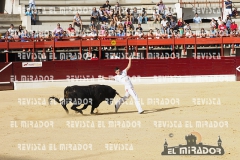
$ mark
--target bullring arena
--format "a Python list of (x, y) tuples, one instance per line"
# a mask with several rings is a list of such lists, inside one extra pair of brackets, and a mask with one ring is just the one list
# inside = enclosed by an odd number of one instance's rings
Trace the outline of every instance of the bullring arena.
[[(70, 112), (68, 116), (59, 103), (53, 104), (49, 106), (47, 100), (49, 96), (54, 95), (58, 97), (62, 97), (64, 87), (59, 87), (40, 89), (28, 89), (1, 92), (2, 105), (1, 110), (1, 136), (5, 138), (1, 138), (1, 159), (7, 160), (46, 159), (50, 160), (55, 159), (73, 160), (78, 159), (111, 159), (115, 158), (128, 159), (157, 159), (161, 158), (168, 159), (202, 159), (202, 156), (166, 156), (162, 157), (163, 145), (166, 139), (169, 146), (177, 146), (180, 144), (185, 144), (185, 136), (193, 132), (198, 132), (201, 136), (201, 143), (217, 146), (218, 136), (221, 136), (222, 144), (225, 151), (225, 155), (205, 156), (203, 158), (212, 159), (221, 159), (226, 160), (238, 159), (239, 155), (238, 139), (239, 129), (238, 125), (239, 105), (238, 98), (240, 94), (236, 89), (240, 86), (238, 82), (214, 82), (210, 83), (169, 84), (149, 85), (135, 85), (135, 90), (141, 99), (142, 106), (146, 114), (138, 114), (131, 98), (124, 104), (120, 108), (118, 113), (114, 113), (114, 105), (109, 106), (106, 102), (102, 102), (96, 115), (90, 115), (90, 107), (84, 111), (84, 115), (77, 114), (71, 110), (69, 105)], [(116, 89), (120, 94), (124, 93), (123, 87), (118, 85), (111, 86)], [(32, 105), (37, 100), (25, 100), (19, 103), (18, 99), (27, 98), (39, 99), (38, 104)], [(155, 104), (149, 98), (160, 99)], [(202, 98), (199, 103), (195, 102), (196, 97)], [(204, 121), (202, 125), (196, 125), (200, 121)], [(71, 147), (68, 145), (80, 145), (77, 147)], [(170, 99), (169, 103), (166, 99)]]
[[(0, 1), (0, 95), (1, 99), (0, 116), (0, 160), (108, 160), (112, 159), (137, 160), (153, 160), (157, 159), (176, 160), (199, 160), (206, 159), (235, 160), (240, 159), (239, 136), (240, 132), (239, 125), (240, 70), (240, 20), (239, 16), (240, 2), (236, 0), (229, 2), (221, 0), (199, 1), (176, 0), (168, 1), (155, 0), (151, 1), (145, 0), (113, 0), (109, 1), (101, 0), (77, 0), (55, 0), (51, 1), (43, 0), (30, 1), (30, 6), (28, 0)], [(121, 97), (116, 95), (110, 105), (105, 100), (91, 114), (91, 106), (79, 113), (71, 109), (71, 101), (67, 106), (70, 114), (67, 114), (61, 104), (53, 99), (49, 101), (49, 97), (58, 97), (60, 101), (64, 99), (64, 89), (69, 86), (77, 85), (84, 86), (100, 84), (110, 86), (118, 92), (121, 96), (125, 95), (124, 85), (104, 78), (113, 78), (116, 66), (123, 70), (129, 65), (128, 57), (131, 57), (131, 67), (127, 73), (133, 85), (144, 113), (139, 114), (132, 96), (122, 104), (116, 113), (115, 105)], [(77, 102), (87, 103), (93, 99), (82, 96)], [(111, 94), (100, 92), (94, 94), (101, 96)], [(76, 18), (78, 12), (82, 18)], [(232, 7), (227, 6), (231, 3)]]

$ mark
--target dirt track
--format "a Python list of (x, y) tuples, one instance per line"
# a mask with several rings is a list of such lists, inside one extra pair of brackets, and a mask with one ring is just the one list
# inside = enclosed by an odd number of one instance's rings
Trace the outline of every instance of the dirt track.
[[(63, 88), (36, 89), (15, 91), (8, 91), (0, 92), (1, 102), (1, 106), (0, 111), (1, 115), (0, 122), (1, 126), (0, 153), (0, 160), (23, 160), (28, 159), (35, 160), (77, 160), (81, 159), (94, 160), (134, 159), (139, 160), (153, 159), (179, 160), (183, 159), (192, 160), (208, 159), (235, 160), (240, 159), (240, 141), (239, 137), (240, 133), (239, 123), (240, 107), (240, 91), (236, 88), (240, 88), (240, 82), (233, 82), (231, 83), (224, 82), (220, 83), (178, 84), (150, 85), (136, 85), (135, 90), (143, 103), (142, 107), (146, 111), (145, 114), (139, 115), (131, 99), (121, 106), (119, 113), (115, 113), (113, 104), (109, 106), (106, 102), (103, 102), (98, 109), (98, 115), (90, 115), (90, 107), (85, 110), (83, 115), (77, 114), (68, 107), (70, 113), (68, 116), (60, 104), (47, 105), (47, 100), (49, 96), (63, 97)], [(185, 136), (192, 132), (197, 132), (201, 135), (202, 143), (208, 145), (217, 146), (218, 136), (221, 136), (222, 144), (226, 154), (220, 156), (162, 156), (163, 146), (166, 138), (169, 147), (176, 146), (180, 144), (186, 144)], [(215, 128), (201, 127), (196, 127), (196, 121), (206, 121), (209, 123), (213, 121), (224, 122), (224, 126)], [(124, 95), (124, 86), (112, 86), (122, 95)], [(33, 122), (35, 126), (25, 126), (24, 122)], [(187, 122), (191, 122), (192, 128), (186, 126)], [(41, 125), (41, 121), (45, 123), (44, 128), (36, 125)], [(54, 144), (57, 150), (50, 150)], [(150, 102), (150, 99), (155, 100), (155, 104)], [(74, 148), (74, 144), (78, 144), (78, 148)], [(35, 105), (36, 101), (43, 104)], [(195, 99), (198, 104), (193, 104)], [(39, 150), (34, 150), (37, 145)], [(177, 124), (171, 127), (171, 123)], [(64, 151), (63, 146), (67, 147)], [(73, 149), (69, 144), (73, 145)], [(167, 100), (170, 100), (169, 105)]]

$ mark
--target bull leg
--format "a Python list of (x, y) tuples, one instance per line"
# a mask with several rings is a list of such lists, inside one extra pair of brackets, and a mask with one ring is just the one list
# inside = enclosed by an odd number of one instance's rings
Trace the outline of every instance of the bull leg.
[(88, 106), (88, 104), (86, 104), (79, 110), (85, 110)]
[(69, 112), (66, 106), (68, 104), (68, 100), (67, 102), (65, 98), (64, 100), (61, 101), (61, 104), (62, 106), (65, 110), (68, 115), (69, 113)]
[(83, 114), (83, 113), (81, 109), (79, 109), (75, 108), (79, 106), (78, 105), (74, 105), (70, 108), (73, 110), (82, 114)]
[(94, 112), (93, 112), (95, 108), (96, 108), (100, 105), (96, 104), (92, 104), (92, 106), (90, 114), (94, 114)]

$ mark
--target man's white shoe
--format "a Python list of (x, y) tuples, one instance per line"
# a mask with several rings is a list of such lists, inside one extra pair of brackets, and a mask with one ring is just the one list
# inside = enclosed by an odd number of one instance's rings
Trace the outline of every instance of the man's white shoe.
[(140, 113), (139, 111), (139, 114), (143, 114), (144, 112), (145, 111), (141, 111)]

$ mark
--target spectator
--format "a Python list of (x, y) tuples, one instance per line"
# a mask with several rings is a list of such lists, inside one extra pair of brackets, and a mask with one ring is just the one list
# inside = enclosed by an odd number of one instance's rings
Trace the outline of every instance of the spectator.
[(232, 11), (232, 17), (236, 18), (238, 15), (238, 13), (237, 8), (233, 8), (235, 9)]
[(150, 29), (147, 35), (148, 37), (148, 39), (154, 39), (154, 34), (152, 29)]
[(116, 36), (120, 37), (124, 37), (125, 35), (125, 34), (123, 30), (119, 30), (119, 31)]
[(161, 26), (162, 28), (167, 26), (167, 22), (169, 22), (165, 19), (167, 18), (163, 18), (163, 20), (161, 22)]
[(162, 36), (160, 31), (157, 27), (156, 30), (156, 35), (155, 33), (156, 39), (158, 39), (162, 38)]
[(226, 23), (225, 21), (227, 29), (230, 30), (230, 26), (232, 22), (231, 18), (228, 16), (227, 15)]
[(19, 42), (20, 41), (19, 38), (18, 32), (17, 30), (13, 36), (12, 36), (15, 42)]
[(177, 23), (178, 28), (183, 28), (183, 23), (181, 18), (180, 18)]
[(117, 27), (118, 30), (124, 30), (124, 27), (122, 23), (119, 23), (119, 25)]
[(225, 31), (227, 28), (225, 24), (224, 23), (223, 21), (221, 24), (221, 25), (218, 26), (218, 29), (221, 31)]
[(231, 31), (236, 30), (238, 29), (238, 25), (234, 22), (236, 21), (233, 21), (230, 26)]
[(135, 37), (136, 36), (140, 37), (137, 39), (141, 39), (144, 35), (144, 33), (139, 29), (137, 29), (135, 33)]
[(105, 26), (103, 25), (101, 25), (98, 35), (98, 37), (102, 37), (104, 35), (105, 31)]
[(34, 26), (36, 22), (34, 18), (33, 19), (33, 15), (31, 11), (30, 12), (30, 8), (27, 8), (27, 11), (25, 13), (26, 16), (30, 16), (31, 18), (31, 22), (33, 22)]
[(115, 6), (115, 14), (118, 14), (116, 15), (121, 16), (121, 8), (119, 2), (117, 2), (117, 4)]
[(117, 26), (121, 23), (124, 27), (124, 21), (123, 23), (122, 18), (118, 18), (120, 19), (117, 21)]
[(70, 35), (71, 32), (75, 32), (75, 30), (72, 26), (72, 24), (69, 24), (69, 28), (67, 30)]
[(142, 11), (142, 16), (145, 24), (147, 24), (148, 19), (146, 10), (145, 9), (144, 7)]
[(230, 37), (237, 37), (238, 35), (238, 33), (236, 29), (232, 30), (230, 33)]
[(108, 22), (108, 20), (107, 16), (103, 7), (100, 7), (99, 14), (99, 20), (102, 22)]
[(131, 32), (132, 34), (133, 30), (133, 27), (132, 29), (131, 25), (127, 25), (126, 30), (126, 32)]
[(218, 26), (217, 27), (222, 24), (222, 18), (220, 17), (218, 17), (218, 22), (217, 20), (218, 24), (217, 22)]
[(201, 28), (200, 34), (200, 38), (206, 38), (206, 34), (207, 36), (205, 29), (203, 28)]
[(116, 36), (116, 31), (114, 30), (109, 30), (110, 37), (111, 36)]
[(193, 33), (192, 33), (191, 29), (186, 28), (185, 33), (185, 37), (188, 38), (192, 38), (193, 37)]
[(214, 38), (217, 37), (217, 33), (215, 29), (212, 27), (210, 29), (210, 38)]
[(198, 13), (195, 13), (195, 17), (193, 19), (193, 23), (202, 23), (202, 21), (200, 17), (199, 18)]
[(116, 23), (118, 20), (118, 15), (116, 14), (114, 14), (113, 19)]
[(138, 24), (142, 24), (143, 16), (142, 18), (142, 13), (139, 13), (138, 16), (137, 20), (138, 18)]
[(167, 20), (168, 20), (169, 22), (172, 17), (172, 12), (171, 7), (168, 7), (168, 10), (166, 10), (165, 15)]
[(111, 9), (109, 15), (110, 19), (113, 19), (114, 11), (114, 9)]
[(37, 42), (36, 38), (37, 40), (38, 36), (36, 32), (34, 30), (31, 36), (32, 40), (33, 38), (35, 42), (36, 40)]
[[(30, 35), (29, 34), (27, 30), (25, 29), (23, 33), (21, 35), (21, 42), (29, 42)], [(25, 51), (25, 49), (22, 50)], [(30, 50), (31, 49), (27, 50), (30, 51)]]
[(36, 21), (37, 11), (35, 8), (32, 13), (32, 20), (34, 23), (32, 24), (36, 25)]
[(129, 18), (132, 22), (131, 14), (130, 10), (131, 12), (130, 8), (127, 8), (126, 13), (126, 19)]
[(177, 24), (173, 18), (173, 16), (170, 21), (170, 28), (173, 28), (174, 30), (178, 30), (178, 28)]
[(134, 9), (132, 13), (131, 14), (131, 20), (133, 24), (137, 24), (134, 22), (138, 22), (138, 18), (139, 14), (138, 15), (137, 9), (135, 6)]
[(217, 26), (216, 22), (214, 18), (213, 17), (210, 23), (210, 27), (213, 27), (215, 30), (217, 27)]
[(58, 36), (62, 34), (64, 30), (60, 27), (60, 23), (58, 23), (56, 28), (54, 29), (53, 33), (56, 37), (56, 34), (58, 34)]
[(79, 13), (76, 13), (76, 14), (73, 19), (73, 28), (75, 28), (75, 26), (79, 27), (80, 30), (84, 29), (82, 27), (82, 22), (81, 17)]
[(9, 31), (6, 31), (5, 36), (4, 35), (5, 42), (9, 42), (13, 41), (13, 37), (11, 36)]
[(228, 0), (225, 2), (225, 14), (224, 18), (226, 15), (230, 15), (231, 17), (232, 13), (232, 1)]
[(162, 0), (160, 0), (160, 2), (156, 4), (158, 7), (158, 14), (162, 15), (163, 19), (165, 16), (165, 8), (166, 10), (165, 4), (163, 4)]
[(66, 38), (65, 39), (69, 37), (68, 33), (65, 31), (64, 31), (62, 35), (62, 38)]
[(130, 28), (130, 30), (127, 29), (127, 30), (126, 34), (127, 32), (126, 36), (128, 37), (132, 37), (133, 35), (133, 30), (132, 32)]
[(30, 10), (35, 9), (36, 9), (35, 0), (29, 0), (29, 8)]
[(106, 8), (109, 10), (111, 9), (111, 5), (110, 5), (108, 0), (107, 0), (105, 4), (103, 4), (103, 8), (107, 9)]
[(115, 30), (116, 28), (116, 22), (113, 20), (111, 20), (110, 23), (110, 28), (108, 29), (112, 30)]
[(104, 21), (101, 25), (101, 26), (104, 30), (108, 30), (108, 24)]
[(191, 30), (191, 27), (189, 23), (185, 23), (187, 24), (183, 27), (184, 29), (184, 33), (187, 33), (185, 32)]
[(18, 29), (19, 34), (21, 34), (23, 30), (22, 25), (19, 25), (19, 31)]
[(15, 25), (11, 24), (9, 30), (8, 28), (9, 34), (10, 35), (14, 35), (15, 31), (14, 26)]
[[(10, 42), (14, 40), (12, 36), (11, 36), (9, 31), (6, 31), (5, 36), (4, 35), (5, 42)], [(7, 50), (6, 48), (4, 51), (5, 53), (9, 51)]]
[(132, 23), (128, 17), (127, 20), (124, 22), (125, 30), (128, 25), (132, 25)]
[(160, 17), (159, 13), (156, 11), (156, 7), (153, 12), (153, 18), (154, 22), (152, 23), (157, 23), (158, 20), (159, 24), (161, 20)]
[(99, 13), (96, 9), (96, 7), (94, 7), (91, 15), (90, 21), (93, 22), (97, 21), (98, 24), (99, 22)]
[(138, 28), (137, 26), (136, 30), (143, 31), (143, 30), (140, 23), (139, 25), (138, 23)]
[(98, 58), (95, 53), (94, 53), (91, 59), (92, 60), (98, 60)]

